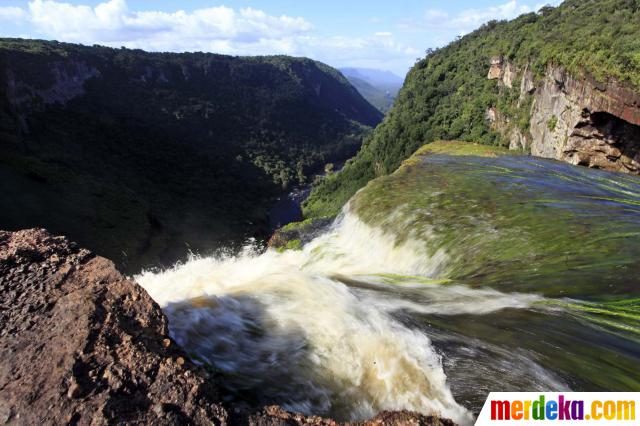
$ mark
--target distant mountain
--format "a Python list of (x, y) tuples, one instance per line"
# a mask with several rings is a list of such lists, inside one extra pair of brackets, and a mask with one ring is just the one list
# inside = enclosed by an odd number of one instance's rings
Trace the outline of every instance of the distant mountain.
[(403, 85), (403, 78), (389, 71), (366, 68), (358, 68), (348, 67), (346, 68), (341, 68), (340, 70), (346, 78), (353, 77), (359, 78), (373, 84), (381, 86), (393, 86), (397, 87)]
[(402, 78), (389, 71), (364, 68), (342, 68), (340, 70), (343, 74), (360, 93), (364, 98), (385, 114), (391, 107), (399, 90), (402, 86), (403, 82)]
[(171, 263), (188, 250), (203, 251), (268, 232), (267, 212), (274, 198), (288, 185), (300, 183), (327, 163), (345, 159), (358, 151), (364, 135), (380, 122), (382, 114), (369, 104), (336, 69), (309, 59), (280, 56), (258, 57), (238, 57), (201, 53), (149, 53), (143, 51), (20, 39), (0, 39), (0, 229), (44, 227), (53, 233), (63, 234), (131, 269), (159, 262)]

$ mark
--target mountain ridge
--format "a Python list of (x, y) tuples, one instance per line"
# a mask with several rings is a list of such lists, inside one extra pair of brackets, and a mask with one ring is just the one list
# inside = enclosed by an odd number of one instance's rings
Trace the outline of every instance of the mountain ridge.
[(347, 158), (356, 152), (364, 135), (383, 117), (335, 69), (314, 60), (281, 56), (239, 57), (201, 53), (149, 53), (144, 51), (31, 40), (1, 39), (0, 52), (0, 142), (3, 152), (0, 167), (4, 210), (0, 213), (0, 226), (12, 230), (41, 225), (67, 235), (100, 254), (113, 259), (120, 266), (134, 269), (160, 263), (171, 263), (189, 251), (213, 250), (254, 236), (267, 238), (267, 212), (272, 199), (287, 187), (304, 181), (327, 163)]
[(367, 68), (354, 68), (340, 68), (341, 72), (351, 83), (368, 101), (382, 112), (386, 113), (392, 106), (397, 94), (401, 87), (403, 82), (402, 78), (389, 71)]

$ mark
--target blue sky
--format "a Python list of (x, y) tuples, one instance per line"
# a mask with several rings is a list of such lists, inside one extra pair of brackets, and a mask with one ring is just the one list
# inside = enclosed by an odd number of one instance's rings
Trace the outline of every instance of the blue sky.
[(223, 0), (168, 0), (152, 1), (130, 0), (3, 0), (0, 4), (0, 36), (52, 39), (87, 44), (99, 44), (166, 51), (205, 51), (238, 55), (283, 54), (312, 57), (337, 67), (351, 66), (384, 69), (403, 75), (427, 48), (440, 46), (492, 19), (510, 19), (528, 11), (536, 11), (546, 3), (557, 4), (559, 0), (421, 0), (370, 1), (350, 0)]

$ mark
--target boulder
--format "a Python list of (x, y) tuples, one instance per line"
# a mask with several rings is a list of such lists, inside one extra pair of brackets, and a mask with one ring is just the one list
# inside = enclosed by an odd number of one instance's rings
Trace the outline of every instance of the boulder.
[(227, 423), (228, 411), (215, 402), (221, 399), (206, 372), (189, 361), (188, 356), (168, 336), (168, 323), (160, 308), (140, 286), (122, 276), (111, 261), (94, 255), (61, 237), (54, 237), (39, 228), (12, 233), (0, 231), (0, 355), (0, 422), (13, 422), (26, 424), (105, 423), (113, 422), (171, 424), (187, 422), (196, 424)]

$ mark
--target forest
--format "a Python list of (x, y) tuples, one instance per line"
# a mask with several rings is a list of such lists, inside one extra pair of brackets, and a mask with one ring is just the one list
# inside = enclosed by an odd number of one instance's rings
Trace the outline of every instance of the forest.
[(355, 155), (364, 137), (381, 120), (382, 114), (369, 104), (337, 70), (314, 60), (282, 56), (236, 57), (205, 53), (150, 53), (142, 51), (34, 40), (2, 39), (0, 43), (0, 87), (7, 88), (0, 93), (0, 181), (3, 207), (0, 220), (6, 230), (43, 225), (53, 233), (62, 233), (123, 265), (136, 266), (175, 261), (177, 254), (241, 243), (245, 238), (265, 236), (268, 210), (272, 200), (290, 186), (303, 183), (326, 164)]
[(526, 14), (511, 21), (493, 21), (440, 49), (428, 50), (425, 57), (417, 61), (409, 73), (394, 105), (383, 121), (367, 139), (356, 157), (349, 161), (341, 172), (331, 176), (314, 189), (303, 209), (307, 217), (335, 215), (351, 196), (373, 178), (391, 173), (420, 146), (438, 140), (456, 140), (471, 141), (489, 145), (506, 145), (506, 139), (491, 127), (485, 116), (488, 108), (495, 107), (509, 115), (523, 131), (528, 131), (531, 99), (518, 103), (519, 91), (503, 91), (495, 81), (486, 79), (491, 57), (500, 56), (518, 68), (531, 70), (535, 79), (541, 78), (548, 64), (562, 66), (574, 75), (587, 77), (602, 82), (612, 79), (629, 88), (640, 88), (640, 2), (636, 0), (567, 0), (558, 7), (544, 7), (539, 12)]

